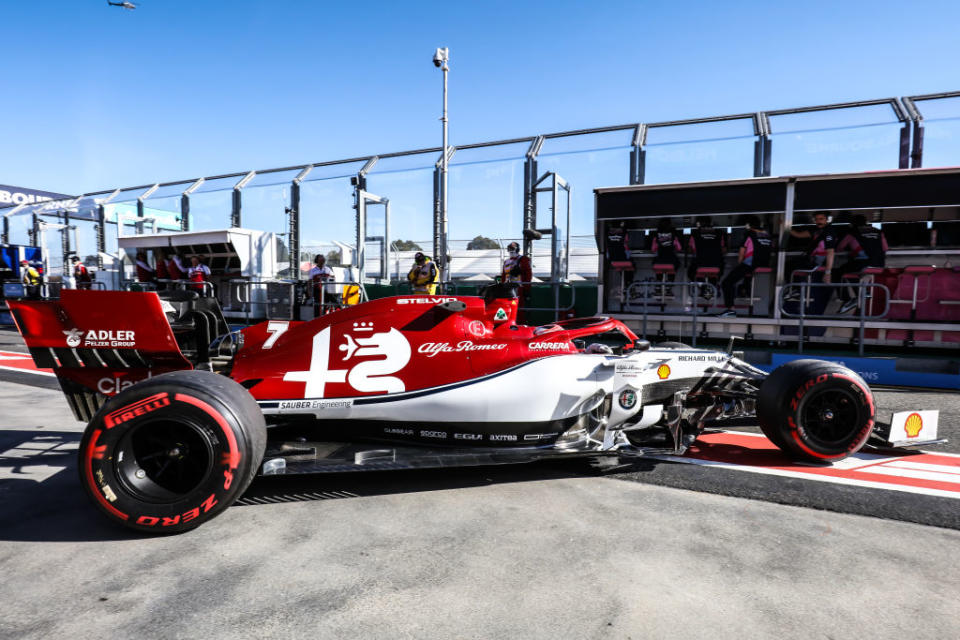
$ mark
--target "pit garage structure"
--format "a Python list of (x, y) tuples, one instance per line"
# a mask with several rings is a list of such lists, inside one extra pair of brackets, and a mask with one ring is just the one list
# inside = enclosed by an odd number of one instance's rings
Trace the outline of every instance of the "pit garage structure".
[[(850, 345), (863, 355), (865, 345), (902, 350), (919, 346), (954, 351), (960, 347), (960, 268), (953, 266), (960, 261), (960, 168), (777, 177), (662, 185), (640, 185), (595, 189), (597, 235), (601, 243), (598, 303), (601, 310), (623, 320), (640, 333), (689, 340), (740, 336), (758, 342), (794, 344), (800, 352), (811, 343)], [(729, 273), (745, 236), (744, 219), (751, 215), (761, 217), (776, 242), (769, 273), (757, 274), (737, 297), (737, 317), (715, 317), (720, 305), (686, 286), (680, 268), (670, 295), (654, 272), (650, 238), (660, 220), (667, 219), (684, 237), (708, 215), (716, 228), (730, 232), (725, 262)], [(813, 283), (801, 273), (799, 282), (811, 282), (810, 287), (854, 287), (865, 298), (856, 314), (838, 314), (839, 301), (831, 299), (820, 309), (787, 301), (783, 291), (790, 286), (789, 258), (802, 255), (802, 242), (790, 236), (791, 229), (810, 229), (814, 212), (830, 213), (838, 236), (849, 232), (852, 214), (864, 214), (869, 224), (882, 230), (889, 244), (885, 268), (871, 275), (825, 285)], [(606, 256), (606, 228), (626, 223), (633, 273), (614, 266)], [(835, 266), (848, 257), (838, 252)]]

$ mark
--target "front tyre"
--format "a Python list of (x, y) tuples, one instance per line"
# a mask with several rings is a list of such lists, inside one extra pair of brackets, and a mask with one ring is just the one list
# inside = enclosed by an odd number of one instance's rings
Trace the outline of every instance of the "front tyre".
[(178, 533), (192, 529), (222, 512), (245, 490), (255, 475), (263, 456), (266, 440), (265, 422), (257, 403), (244, 388), (224, 376), (202, 371), (179, 371), (151, 378), (128, 389), (108, 400), (89, 424), (82, 439), (79, 454), (79, 471), (82, 485), (97, 507), (111, 519), (131, 529), (156, 533)]
[(758, 394), (757, 415), (762, 431), (773, 443), (797, 460), (825, 463), (840, 460), (858, 451), (868, 439), (874, 426), (875, 406), (870, 388), (857, 374), (840, 365), (818, 360), (795, 360), (777, 368), (763, 381)]

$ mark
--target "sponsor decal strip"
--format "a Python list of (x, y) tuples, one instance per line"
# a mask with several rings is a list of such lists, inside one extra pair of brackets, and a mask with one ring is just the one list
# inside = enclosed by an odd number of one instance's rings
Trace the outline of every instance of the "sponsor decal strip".
[(829, 466), (810, 466), (792, 462), (762, 436), (758, 434), (735, 432), (720, 432), (703, 435), (685, 456), (650, 456), (656, 459), (689, 464), (720, 467), (733, 470), (911, 493), (960, 499), (960, 456), (936, 453), (918, 453), (900, 457), (888, 457), (862, 453)]
[(353, 405), (374, 404), (412, 399), (456, 389), (492, 379), (532, 364), (537, 361), (531, 360), (519, 364), (515, 366), (489, 375), (447, 385), (409, 392), (361, 397), (335, 398), (274, 399), (257, 401), (262, 409), (277, 409), (281, 403), (313, 401), (330, 401), (335, 400), (352, 401)]

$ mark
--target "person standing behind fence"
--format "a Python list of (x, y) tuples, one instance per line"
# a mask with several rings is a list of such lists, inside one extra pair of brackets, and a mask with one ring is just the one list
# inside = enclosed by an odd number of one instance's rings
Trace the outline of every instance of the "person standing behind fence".
[(531, 289), (531, 282), (533, 277), (531, 261), (528, 257), (520, 253), (520, 244), (514, 241), (507, 246), (508, 257), (504, 261), (501, 277), (502, 282), (511, 282), (519, 284), (517, 293), (519, 297), (518, 304), (521, 308), (527, 306)]
[(314, 317), (318, 317), (324, 313), (324, 307), (337, 301), (334, 298), (335, 293), (330, 285), (324, 290), (324, 283), (334, 281), (335, 277), (332, 269), (325, 264), (325, 256), (322, 254), (315, 254), (314, 265), (310, 270), (308, 275), (311, 283), (311, 287), (314, 304)]
[(85, 265), (82, 262), (78, 256), (75, 255), (70, 258), (73, 264), (73, 273), (77, 289), (80, 290), (82, 289), (87, 290), (91, 289), (92, 277)]
[(186, 269), (183, 265), (178, 255), (174, 253), (169, 253), (167, 256), (166, 267), (171, 281), (178, 281), (184, 279)]
[(195, 255), (191, 257), (191, 265), (188, 270), (187, 275), (188, 279), (195, 284), (191, 285), (191, 288), (198, 292), (201, 296), (205, 294), (208, 288), (203, 283), (209, 282), (211, 274), (209, 267), (202, 262), (200, 256)]
[[(726, 250), (726, 240), (724, 232), (713, 227), (712, 220), (710, 216), (698, 219), (697, 228), (692, 231), (688, 244), (688, 253), (693, 256), (687, 267), (688, 280), (692, 282), (696, 279), (696, 273), (699, 268), (715, 268), (719, 269), (717, 276), (712, 276), (707, 279), (715, 284), (724, 273), (724, 254)], [(712, 295), (708, 287), (701, 292), (706, 296)]]
[(162, 290), (166, 288), (166, 281), (170, 279), (169, 271), (167, 265), (167, 263), (163, 256), (154, 251), (155, 261), (155, 272), (157, 283), (157, 289)]
[(772, 237), (763, 227), (760, 218), (756, 216), (748, 216), (745, 224), (747, 231), (745, 240), (738, 252), (738, 265), (720, 282), (726, 309), (717, 316), (722, 317), (735, 317), (734, 304), (736, 285), (747, 276), (752, 274), (756, 268), (768, 268), (773, 246)]
[(625, 222), (621, 221), (618, 225), (609, 225), (607, 232), (606, 239), (606, 246), (608, 263), (623, 262), (630, 260), (628, 241), (628, 233)]
[(417, 252), (414, 257), (415, 263), (409, 272), (407, 277), (413, 287), (413, 293), (430, 295), (435, 294), (439, 280), (439, 270), (434, 262), (427, 256), (421, 252)]
[[(679, 254), (682, 250), (679, 234), (677, 233), (672, 224), (668, 219), (664, 218), (658, 222), (657, 231), (653, 238), (651, 250), (655, 255), (653, 261), (653, 265), (668, 264), (672, 264), (677, 272), (680, 268), (680, 261)], [(668, 279), (672, 282), (676, 279), (676, 273), (669, 275)]]
[(40, 298), (42, 280), (39, 271), (32, 266), (28, 260), (21, 260), (20, 264), (21, 270), (21, 282), (24, 286), (24, 293), (27, 298), (36, 299)]
[(149, 265), (147, 255), (145, 251), (138, 251), (136, 255), (135, 264), (137, 279), (138, 282), (143, 283), (155, 283), (156, 275), (155, 269), (154, 269)]
[[(807, 270), (819, 267), (823, 267), (822, 282), (830, 283), (832, 279), (832, 272), (837, 242), (837, 233), (830, 223), (830, 215), (825, 212), (816, 212), (813, 217), (815, 227), (814, 231), (790, 229), (791, 236), (802, 239), (810, 239), (803, 256), (789, 260), (785, 268), (785, 275), (792, 283), (792, 273), (796, 270)], [(829, 288), (817, 287), (811, 294), (815, 302), (815, 307), (822, 310), (830, 296)], [(792, 287), (785, 296), (785, 300), (798, 300), (800, 296), (800, 287)], [(813, 276), (812, 282), (821, 281), (817, 274)]]
[[(863, 214), (856, 214), (852, 220), (852, 230), (840, 242), (837, 246), (836, 251), (849, 251), (847, 263), (833, 269), (833, 281), (842, 282), (843, 275), (847, 273), (857, 273), (868, 267), (885, 267), (885, 255), (889, 248), (885, 237), (881, 230), (869, 225), (866, 218)], [(852, 295), (850, 288), (844, 286), (839, 293), (840, 298), (843, 302), (839, 312), (846, 313), (857, 307), (856, 297)]]

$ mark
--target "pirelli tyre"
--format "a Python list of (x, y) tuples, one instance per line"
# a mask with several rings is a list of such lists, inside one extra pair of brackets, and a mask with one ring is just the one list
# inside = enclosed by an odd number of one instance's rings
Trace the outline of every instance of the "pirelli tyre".
[(858, 451), (868, 439), (874, 427), (875, 405), (869, 386), (855, 373), (837, 364), (816, 360), (795, 360), (777, 368), (764, 380), (758, 392), (757, 415), (763, 433), (775, 444), (794, 459), (824, 463), (842, 459)]
[(158, 376), (133, 386), (110, 399), (89, 423), (82, 439), (79, 454), (79, 471), (82, 484), (97, 507), (113, 520), (135, 530), (157, 533), (178, 533), (192, 529), (215, 517), (236, 500), (252, 481), (264, 454), (266, 435), (264, 418), (256, 402), (244, 388), (228, 378), (205, 371), (179, 371)]

